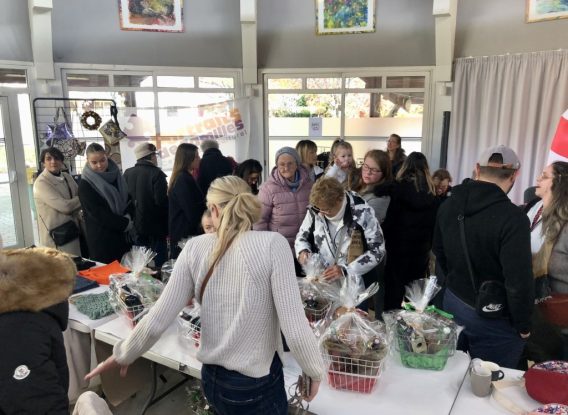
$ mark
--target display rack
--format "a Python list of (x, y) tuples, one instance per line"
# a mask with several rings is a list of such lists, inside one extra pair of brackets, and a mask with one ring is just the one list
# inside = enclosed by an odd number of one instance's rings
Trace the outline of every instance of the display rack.
[(55, 124), (66, 122), (68, 126), (68, 130), (80, 144), (77, 155), (66, 158), (65, 163), (72, 174), (81, 174), (85, 161), (85, 156), (80, 151), (93, 142), (103, 145), (112, 159), (120, 165), (120, 153), (118, 144), (112, 147), (105, 145), (104, 140), (97, 128), (91, 130), (82, 126), (81, 117), (86, 111), (93, 111), (101, 117), (101, 125), (111, 119), (111, 108), (116, 106), (116, 102), (112, 99), (84, 98), (34, 98), (33, 103), (35, 138), (35, 145), (39, 171), (41, 167), (39, 157), (41, 151), (51, 145), (48, 132)]

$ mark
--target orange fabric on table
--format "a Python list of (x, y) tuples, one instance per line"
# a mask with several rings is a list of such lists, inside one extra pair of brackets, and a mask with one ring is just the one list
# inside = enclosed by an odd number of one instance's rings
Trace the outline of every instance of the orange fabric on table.
[(85, 270), (77, 272), (78, 274), (86, 278), (97, 282), (103, 285), (109, 285), (109, 276), (112, 274), (119, 274), (131, 271), (120, 264), (118, 260), (116, 260), (111, 263), (103, 266), (95, 267)]

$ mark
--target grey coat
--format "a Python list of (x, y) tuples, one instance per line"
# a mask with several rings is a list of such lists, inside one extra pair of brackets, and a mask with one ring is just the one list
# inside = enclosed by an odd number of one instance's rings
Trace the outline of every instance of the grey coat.
[(568, 293), (568, 225), (565, 225), (559, 236), (557, 241), (553, 248), (548, 266), (548, 272), (552, 291), (559, 293)]

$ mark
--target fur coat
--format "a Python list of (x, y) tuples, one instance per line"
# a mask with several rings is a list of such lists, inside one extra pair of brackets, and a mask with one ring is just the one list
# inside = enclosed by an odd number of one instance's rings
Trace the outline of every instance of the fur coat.
[(74, 263), (67, 254), (50, 248), (32, 248), (0, 251), (0, 337), (0, 410), (1, 414), (19, 413), (24, 414), (69, 414), (67, 393), (69, 378), (62, 332), (67, 328), (68, 308), (67, 298), (72, 292), (76, 270)]

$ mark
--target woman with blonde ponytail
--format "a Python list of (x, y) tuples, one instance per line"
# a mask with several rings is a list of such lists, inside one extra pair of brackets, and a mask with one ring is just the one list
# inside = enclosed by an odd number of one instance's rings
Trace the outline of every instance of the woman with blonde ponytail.
[(129, 337), (115, 346), (113, 355), (89, 374), (89, 378), (114, 367), (122, 367), (121, 372), (155, 343), (185, 305), (193, 298), (201, 304), (201, 346), (196, 357), (203, 363), (201, 375), (203, 389), (208, 401), (218, 414), (287, 414), (287, 396), (284, 386), (282, 363), (283, 350), (280, 331), (284, 333), (289, 347), (305, 373), (312, 378), (312, 385), (307, 400), (312, 400), (317, 393), (323, 373), (323, 362), (313, 335), (304, 314), (295, 277), (293, 259), (286, 239), (277, 232), (252, 231), (252, 225), (258, 221), (261, 213), (261, 205), (245, 181), (235, 176), (226, 176), (213, 181), (207, 193), (207, 203), (217, 232), (190, 239), (179, 256), (168, 284), (159, 300), (147, 316), (143, 318)]

